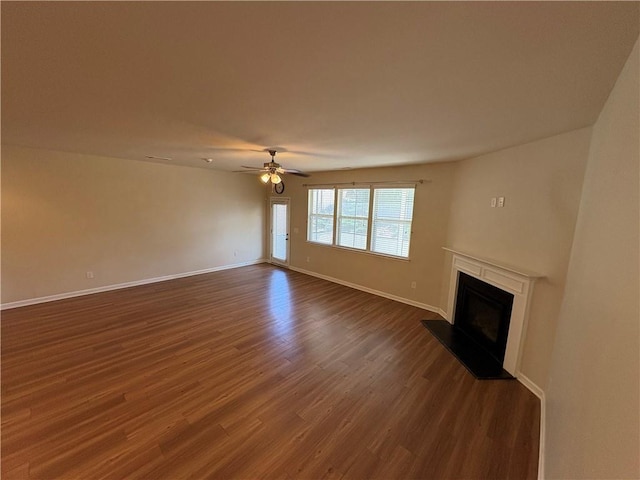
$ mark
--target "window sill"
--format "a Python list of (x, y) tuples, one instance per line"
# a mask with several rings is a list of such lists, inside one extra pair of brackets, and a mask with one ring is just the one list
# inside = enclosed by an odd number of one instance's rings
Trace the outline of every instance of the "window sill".
[(410, 257), (403, 257), (369, 251), (370, 250), (365, 250), (347, 247), (335, 245), (316, 242), (305, 240), (306, 243), (311, 245), (329, 248), (366, 255), (379, 258), (382, 258), (404, 262), (411, 262)]

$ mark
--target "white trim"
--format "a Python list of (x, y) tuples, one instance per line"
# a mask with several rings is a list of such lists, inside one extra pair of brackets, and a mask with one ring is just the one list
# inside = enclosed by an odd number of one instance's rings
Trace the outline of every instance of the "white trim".
[(513, 303), (503, 364), (503, 368), (512, 375), (516, 377), (519, 370), (533, 288), (536, 280), (541, 277), (537, 274), (525, 274), (519, 273), (513, 268), (505, 268), (501, 265), (495, 264), (445, 247), (446, 251), (453, 252), (451, 267), (447, 308), (450, 315), (447, 320), (454, 325), (456, 314), (455, 310), (457, 297), (459, 272), (463, 272), (478, 279), (503, 290), (513, 295)]
[(544, 391), (536, 384), (521, 372), (519, 371), (516, 376), (519, 381), (528, 389), (541, 400), (545, 399), (544, 398)]
[(402, 262), (411, 262), (411, 258), (407, 257), (402, 257), (388, 254), (378, 253), (370, 250), (360, 249), (325, 243), (311, 241), (307, 239), (306, 242), (314, 246), (327, 247), (335, 249), (343, 250), (349, 252), (367, 255), (375, 257), (401, 261)]
[(413, 306), (435, 313), (439, 313), (440, 308), (409, 299), (366, 287), (339, 279), (289, 265), (289, 269), (297, 272), (315, 277), (362, 291)]
[(438, 310), (437, 312), (443, 319), (448, 320), (448, 313), (441, 308), (436, 309)]
[(541, 401), (540, 419), (539, 440), (539, 449), (538, 472), (538, 480), (545, 480), (545, 457), (546, 419), (546, 400), (543, 393)]
[[(269, 199), (269, 219), (268, 236), (269, 240), (268, 263), (284, 267), (288, 267), (290, 260), (290, 197), (277, 197), (271, 196)], [(286, 205), (286, 259), (283, 261), (274, 257), (273, 256), (273, 205), (277, 204), (282, 205)]]
[(539, 439), (539, 448), (538, 471), (538, 480), (544, 480), (544, 464), (546, 421), (546, 400), (544, 390), (541, 388), (521, 372), (518, 372), (517, 377), (518, 381), (531, 391), (535, 395), (540, 399), (540, 416)]
[(0, 310), (4, 310), (53, 301), (98, 293), (126, 288), (175, 279), (241, 267), (264, 263), (267, 259), (259, 259), (257, 260), (215, 267), (194, 271), (140, 280), (76, 291), (29, 299), (11, 302), (0, 305)]
[(463, 256), (475, 261), (491, 265), (498, 266), (503, 270), (516, 274), (520, 276), (536, 278), (541, 278), (545, 276), (527, 269), (520, 268), (490, 259), (474, 255), (447, 247), (441, 247), (446, 251), (455, 254)]

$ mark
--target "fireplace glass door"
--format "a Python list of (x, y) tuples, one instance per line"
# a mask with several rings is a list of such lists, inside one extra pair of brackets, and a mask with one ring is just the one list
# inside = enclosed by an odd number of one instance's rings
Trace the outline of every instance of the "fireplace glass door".
[(459, 271), (458, 286), (454, 326), (470, 337), (493, 357), (502, 364), (504, 357), (513, 302), (513, 295), (494, 286)]

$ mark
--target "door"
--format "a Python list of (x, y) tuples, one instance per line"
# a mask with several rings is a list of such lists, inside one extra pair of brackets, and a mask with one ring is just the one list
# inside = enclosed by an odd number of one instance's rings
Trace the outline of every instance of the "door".
[(289, 261), (289, 199), (277, 198), (272, 198), (270, 202), (271, 221), (270, 230), (270, 262), (288, 267)]

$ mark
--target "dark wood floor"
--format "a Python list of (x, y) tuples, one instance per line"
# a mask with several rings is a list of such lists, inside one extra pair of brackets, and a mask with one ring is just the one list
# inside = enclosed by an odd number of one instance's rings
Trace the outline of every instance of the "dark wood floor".
[(2, 478), (74, 479), (121, 478), (333, 478), (338, 479), (447, 478), (536, 479), (539, 413), (539, 401), (517, 381), (477, 381), (420, 325), (420, 320), (437, 316), (419, 309), (294, 272), (259, 265), (5, 311), (2, 315)]

